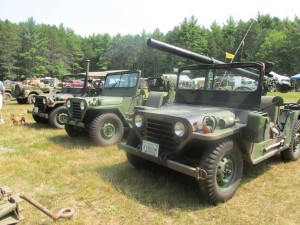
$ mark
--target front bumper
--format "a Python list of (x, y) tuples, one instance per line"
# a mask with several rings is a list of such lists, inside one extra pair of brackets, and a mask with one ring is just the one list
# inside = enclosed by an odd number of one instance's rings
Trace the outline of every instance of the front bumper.
[(85, 124), (82, 122), (68, 119), (64, 119), (63, 122), (64, 124), (68, 124), (73, 126), (82, 127), (80, 128), (85, 128)]
[(40, 117), (48, 119), (49, 116), (48, 113), (46, 113), (34, 112), (34, 110), (27, 110), (27, 113), (34, 115), (36, 115)]
[(118, 145), (119, 149), (125, 150), (125, 151), (129, 153), (153, 162), (166, 167), (182, 173), (188, 175), (197, 179), (197, 180), (201, 180), (206, 179), (207, 175), (206, 171), (198, 167), (191, 167), (181, 163), (171, 160), (162, 160), (158, 157), (153, 157), (155, 156), (148, 155), (142, 152), (138, 149), (130, 146), (123, 143), (119, 143)]

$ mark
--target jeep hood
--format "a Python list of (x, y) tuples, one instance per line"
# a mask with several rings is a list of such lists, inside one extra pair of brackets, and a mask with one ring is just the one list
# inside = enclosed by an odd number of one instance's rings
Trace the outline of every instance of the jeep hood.
[(48, 94), (40, 95), (46, 97), (48, 100), (48, 98), (53, 99), (59, 99), (66, 100), (66, 99), (74, 97), (74, 95), (72, 94), (59, 93), (55, 94)]
[(175, 118), (185, 119), (191, 123), (192, 124), (196, 123), (194, 122), (202, 121), (204, 117), (213, 117), (218, 120), (219, 119), (224, 119), (229, 117), (233, 118), (237, 117), (236, 116), (233, 110), (229, 108), (220, 107), (206, 106), (184, 105), (180, 104), (180, 105), (173, 104), (172, 106), (164, 107), (159, 109), (141, 110), (146, 114), (151, 114), (151, 117), (155, 117), (160, 118), (160, 116), (174, 117)]
[(101, 105), (116, 105), (121, 104), (124, 98), (123, 97), (119, 97), (105, 96), (100, 96), (98, 97), (91, 97), (85, 98), (87, 102), (92, 102), (96, 100), (100, 100), (101, 101)]

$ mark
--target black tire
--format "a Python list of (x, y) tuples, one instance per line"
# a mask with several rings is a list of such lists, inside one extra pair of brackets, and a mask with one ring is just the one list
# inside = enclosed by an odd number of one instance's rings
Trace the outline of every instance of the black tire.
[[(143, 168), (148, 168), (150, 164), (150, 161), (144, 159), (133, 154), (126, 152), (126, 156), (129, 163), (133, 166), (140, 169)], [(133, 147), (137, 148), (141, 143), (138, 137), (134, 131), (132, 129), (127, 138), (127, 142), (126, 144), (132, 147)]]
[(297, 161), (300, 157), (300, 120), (297, 120), (293, 129), (292, 137), (291, 141), (290, 146), (289, 148), (281, 152), (281, 156), (284, 161)]
[(11, 94), (7, 92), (5, 92), (5, 98), (8, 102), (9, 101), (12, 99), (12, 94)]
[(94, 143), (95, 143), (100, 146), (106, 146), (115, 144), (119, 142), (123, 136), (124, 132), (124, 126), (122, 120), (115, 114), (111, 113), (107, 113), (96, 117), (91, 123), (90, 126), (90, 136)]
[(22, 99), (24, 98), (18, 98), (16, 99), (18, 104), (26, 104), (27, 102), (27, 98)]
[(46, 123), (49, 121), (45, 118), (41, 117), (37, 115), (33, 115), (35, 114), (32, 115), (34, 120), (38, 123)]
[(35, 94), (29, 94), (28, 98), (27, 99), (27, 103), (29, 104), (33, 104), (33, 97), (37, 95)]
[(65, 128), (65, 124), (63, 123), (63, 119), (67, 118), (68, 117), (67, 108), (66, 106), (60, 106), (50, 112), (49, 117), (49, 122), (52, 127), (60, 129), (64, 129)]
[(65, 125), (65, 129), (67, 133), (69, 136), (74, 138), (79, 137), (83, 135), (85, 133), (83, 128), (77, 127), (72, 125), (66, 124)]
[(14, 91), (14, 95), (16, 98), (20, 96), (22, 96), (24, 90), (22, 84), (18, 83), (15, 85)]
[(240, 183), (243, 171), (243, 159), (242, 154), (235, 142), (232, 140), (224, 140), (211, 150), (207, 150), (204, 154), (200, 161), (199, 167), (207, 172), (207, 178), (203, 180), (199, 180), (198, 182), (200, 190), (202, 196), (207, 199), (210, 203), (215, 205), (219, 203), (224, 202), (233, 197)]

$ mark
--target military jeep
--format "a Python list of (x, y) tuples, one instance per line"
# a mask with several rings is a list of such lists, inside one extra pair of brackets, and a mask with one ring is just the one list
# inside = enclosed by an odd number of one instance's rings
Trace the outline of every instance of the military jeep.
[(67, 75), (63, 76), (62, 88), (60, 93), (54, 94), (45, 94), (37, 95), (33, 96), (33, 100), (34, 106), (32, 110), (26, 111), (31, 114), (34, 120), (38, 123), (42, 123), (49, 122), (52, 127), (60, 129), (64, 129), (63, 118), (67, 116), (67, 110), (65, 106), (66, 100), (71, 97), (79, 97), (83, 95), (84, 90), (83, 85), (80, 86), (76, 85), (76, 86), (69, 85), (74, 82), (76, 84), (81, 82), (83, 84), (86, 76), (84, 75), (77, 74), (73, 75)]
[(5, 98), (8, 102), (9, 101), (13, 98), (13, 89), (15, 85), (18, 82), (7, 80), (3, 82), (3, 84), (5, 88)]
[(284, 161), (294, 161), (300, 158), (300, 103), (285, 103), (281, 97), (262, 96), (266, 73), (264, 63), (206, 64), (179, 68), (175, 102), (158, 109), (145, 106), (137, 108), (131, 117), (132, 131), (129, 135), (126, 143), (119, 143), (119, 148), (125, 150), (128, 162), (137, 168), (144, 168), (154, 163), (164, 166), (195, 178), (199, 185), (200, 193), (212, 204), (224, 202), (233, 197), (239, 185), (243, 172), (244, 161), (254, 165), (280, 153)]
[(136, 105), (142, 105), (145, 99), (145, 91), (147, 87), (139, 87), (140, 71), (132, 71), (124, 70), (122, 71), (115, 71), (107, 74), (103, 85), (102, 94), (94, 96), (86, 96), (79, 98), (71, 98), (67, 99), (68, 117), (64, 120), (66, 133), (71, 137), (77, 137), (88, 132), (92, 141), (97, 145), (104, 146), (114, 144), (119, 142), (123, 136), (124, 132), (124, 128), (128, 127), (125, 121), (125, 113), (128, 111), (132, 111)]
[(56, 94), (62, 91), (60, 87), (58, 87), (59, 81), (57, 78), (52, 78), (48, 77), (44, 78), (34, 78), (36, 77), (29, 79), (25, 80), (21, 83), (17, 83), (17, 84), (13, 86), (13, 95), (16, 99), (19, 104), (27, 104), (25, 103), (32, 104), (33, 102), (33, 96), (39, 95), (42, 94)]

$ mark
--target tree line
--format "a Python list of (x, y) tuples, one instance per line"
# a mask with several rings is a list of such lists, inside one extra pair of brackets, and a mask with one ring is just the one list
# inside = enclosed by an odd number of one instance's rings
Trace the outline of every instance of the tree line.
[[(53, 76), (59, 78), (67, 74), (73, 74), (85, 71), (85, 60), (90, 59), (90, 71), (99, 71), (121, 69), (140, 69), (144, 77), (153, 76), (172, 72), (174, 68), (196, 63), (187, 59), (150, 48), (146, 44), (149, 37), (222, 61), (231, 61), (226, 56), (226, 52), (232, 54), (236, 53), (234, 60), (238, 62), (257, 61), (269, 61), (274, 62), (274, 71), (281, 74), (293, 75), (300, 72), (300, 19), (296, 16), (293, 21), (265, 15), (258, 14), (256, 18), (246, 21), (236, 21), (230, 16), (223, 26), (214, 21), (209, 28), (199, 25), (197, 19), (193, 16), (184, 19), (180, 24), (164, 34), (158, 28), (151, 33), (144, 31), (139, 34), (132, 34), (111, 36), (107, 33), (103, 34), (94, 34), (87, 37), (82, 37), (69, 28), (64, 27), (62, 23), (60, 26), (39, 24), (31, 17), (27, 21), (16, 24), (6, 20), (0, 20), (0, 71), (1, 79), (17, 79), (37, 76), (35, 77)], [(247, 34), (242, 43), (242, 39)]]

